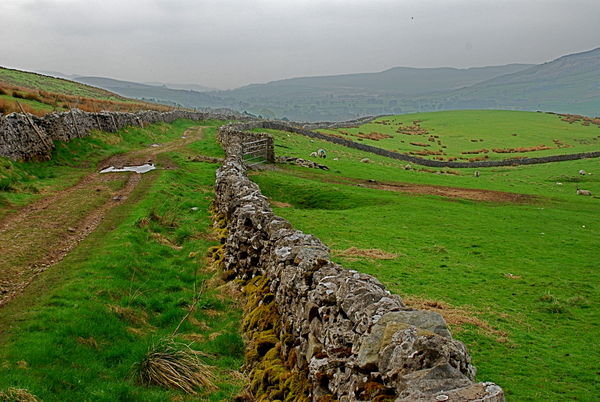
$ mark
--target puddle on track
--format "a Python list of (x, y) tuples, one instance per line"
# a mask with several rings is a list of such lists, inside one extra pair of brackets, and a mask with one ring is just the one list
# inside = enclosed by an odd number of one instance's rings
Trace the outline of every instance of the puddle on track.
[(121, 168), (115, 168), (114, 165), (101, 170), (99, 173), (103, 173), (126, 172), (134, 172), (142, 174), (156, 169), (155, 165), (150, 163), (151, 164), (146, 164), (135, 166), (125, 166)]

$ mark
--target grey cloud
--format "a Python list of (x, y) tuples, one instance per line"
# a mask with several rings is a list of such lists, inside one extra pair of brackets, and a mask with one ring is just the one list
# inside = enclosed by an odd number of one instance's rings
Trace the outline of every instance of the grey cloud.
[(4, 23), (0, 25), (0, 35), (5, 38), (0, 45), (0, 64), (31, 69), (56, 70), (68, 73), (91, 74), (138, 81), (193, 82), (211, 86), (228, 87), (295, 76), (383, 70), (395, 66), (452, 66), (461, 67), (524, 62), (543, 62), (562, 55), (597, 47), (600, 29), (595, 17), (600, 14), (600, 3), (595, 0), (495, 0), (344, 0), (246, 0), (179, 0), (1, 0), (0, 8)]

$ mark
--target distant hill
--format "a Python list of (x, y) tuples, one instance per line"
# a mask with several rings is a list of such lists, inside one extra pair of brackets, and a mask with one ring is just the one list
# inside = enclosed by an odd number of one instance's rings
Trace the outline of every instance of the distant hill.
[(397, 67), (382, 72), (287, 79), (263, 84), (256, 84), (228, 91), (221, 91), (214, 94), (227, 99), (231, 107), (242, 107), (254, 113), (270, 117), (285, 117), (295, 120), (345, 120), (368, 114), (397, 113), (417, 111), (411, 107), (407, 110), (400, 106), (399, 100), (460, 88), (484, 81), (498, 76), (523, 70), (531, 66), (523, 64), (463, 69), (451, 68), (417, 68)]
[(524, 70), (533, 65), (521, 64), (513, 64), (509, 65), (461, 69), (453, 68), (420, 68), (396, 67), (382, 72), (294, 78), (270, 82), (265, 84), (255, 84), (229, 91), (224, 91), (239, 96), (255, 96), (276, 95), (281, 93), (302, 95), (309, 92), (322, 91), (326, 92), (337, 91), (345, 92), (362, 90), (372, 93), (391, 93), (405, 95), (420, 95), (469, 86), (502, 75)]
[(444, 97), (442, 103), (449, 107), (468, 108), (479, 107), (508, 109), (525, 110), (539, 110), (581, 114), (596, 116), (600, 116), (600, 47), (590, 51), (568, 55), (549, 62), (533, 66), (517, 72), (500, 76), (450, 93)]
[(298, 121), (324, 121), (347, 120), (367, 115), (394, 114), (460, 109), (478, 109), (539, 110), (600, 116), (600, 49), (570, 55), (539, 65), (516, 64), (462, 69), (452, 68), (419, 68), (397, 67), (381, 72), (312, 77), (301, 77), (245, 86), (237, 89), (221, 91), (204, 91), (205, 87), (192, 84), (182, 85), (175, 89), (173, 84), (151, 85), (99, 77), (76, 77), (77, 81), (109, 90), (124, 96), (171, 105), (193, 108), (228, 108), (271, 118), (285, 118)]
[(174, 106), (178, 106), (190, 108), (221, 107), (225, 106), (223, 100), (218, 97), (212, 96), (206, 93), (193, 90), (173, 89), (166, 86), (160, 86), (145, 84), (102, 77), (91, 77), (77, 76), (73, 79), (78, 82), (104, 89), (111, 91), (123, 96)]
[(173, 83), (151, 82), (145, 82), (144, 84), (153, 86), (164, 87), (174, 89), (191, 90), (201, 92), (216, 91), (218, 89), (197, 84), (179, 83)]

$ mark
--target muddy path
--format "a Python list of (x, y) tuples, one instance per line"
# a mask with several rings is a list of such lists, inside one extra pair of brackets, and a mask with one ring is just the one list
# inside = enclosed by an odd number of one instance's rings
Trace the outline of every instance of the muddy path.
[[(31, 204), (0, 220), (0, 308), (21, 292), (41, 273), (64, 258), (80, 242), (96, 229), (110, 210), (124, 202), (142, 180), (146, 180), (143, 175), (136, 173), (112, 173), (102, 174), (95, 172), (82, 178), (77, 184)], [(98, 170), (107, 166), (121, 167), (154, 162), (159, 154), (178, 150), (193, 142), (201, 139), (204, 127), (198, 126), (186, 130), (182, 137), (174, 141), (160, 145), (113, 156), (98, 164)], [(173, 168), (167, 165), (158, 168)]]

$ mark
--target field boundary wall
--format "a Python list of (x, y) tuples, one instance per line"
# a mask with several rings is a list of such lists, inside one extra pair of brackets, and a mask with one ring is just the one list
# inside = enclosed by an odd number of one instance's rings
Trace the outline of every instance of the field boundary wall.
[[(346, 269), (330, 260), (328, 248), (316, 237), (294, 229), (288, 221), (275, 215), (259, 187), (246, 176), (247, 168), (242, 158), (242, 143), (249, 138), (258, 138), (264, 134), (245, 131), (257, 127), (255, 123), (221, 126), (218, 137), (226, 152), (226, 159), (217, 172), (215, 208), (221, 220), (226, 222), (227, 235), (224, 241), (224, 270), (239, 279), (267, 278), (270, 291), (259, 304), (258, 312), (276, 308), (280, 322), (265, 329), (275, 332), (276, 340), (255, 341), (257, 348), (250, 353), (271, 357), (274, 350), (290, 371), (309, 379), (308, 398), (314, 401), (394, 400), (399, 401), (504, 401), (503, 390), (493, 382), (474, 383), (475, 371), (465, 346), (452, 337), (443, 318), (435, 312), (416, 310), (407, 307), (398, 296), (392, 294), (374, 277)], [(256, 321), (259, 327), (262, 320), (249, 316), (246, 321)], [(269, 378), (263, 370), (262, 378)]]
[(135, 113), (117, 112), (105, 112), (93, 113), (72, 109), (71, 111), (48, 114), (41, 118), (28, 114), (13, 113), (0, 118), (0, 156), (15, 160), (50, 160), (54, 146), (54, 141), (69, 141), (73, 139), (87, 136), (94, 130), (114, 132), (130, 126), (141, 127), (160, 122), (170, 123), (179, 119), (202, 120), (214, 119), (219, 120), (244, 120), (249, 118), (236, 113), (199, 112), (176, 110), (167, 112), (145, 111)]

